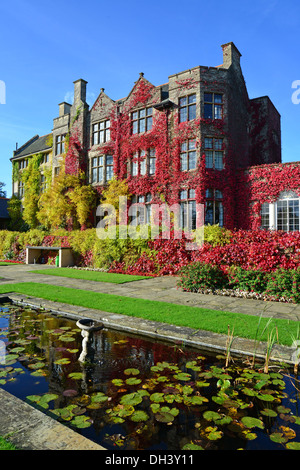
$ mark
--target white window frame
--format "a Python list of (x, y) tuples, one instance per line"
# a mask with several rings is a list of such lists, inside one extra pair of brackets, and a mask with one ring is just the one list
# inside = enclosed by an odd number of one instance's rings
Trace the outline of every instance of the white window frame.
[[(297, 201), (299, 205), (299, 213), (300, 211), (300, 198), (295, 192), (291, 191), (285, 191), (280, 194), (278, 199), (277, 201), (273, 203), (269, 203), (269, 230), (278, 230), (278, 203), (280, 202), (287, 201)], [(289, 227), (289, 220), (288, 222), (288, 226), (286, 232), (290, 232)], [(299, 229), (296, 231), (300, 231), (300, 220), (299, 221)], [(299, 218), (300, 219), (300, 215)]]

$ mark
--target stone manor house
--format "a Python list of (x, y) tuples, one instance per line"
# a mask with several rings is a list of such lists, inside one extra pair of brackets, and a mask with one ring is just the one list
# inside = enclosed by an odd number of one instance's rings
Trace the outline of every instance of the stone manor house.
[[(149, 222), (151, 204), (163, 195), (165, 201), (180, 203), (181, 210), (181, 225), (194, 228), (196, 224), (196, 202), (204, 203), (205, 207), (205, 224), (217, 224), (231, 228), (258, 228), (290, 231), (299, 230), (300, 172), (299, 162), (281, 164), (281, 116), (268, 96), (249, 98), (240, 63), (241, 54), (233, 43), (222, 44), (223, 64), (216, 66), (198, 66), (169, 76), (166, 83), (154, 87), (141, 73), (127, 97), (116, 100), (110, 99), (103, 88), (91, 109), (86, 102), (87, 81), (80, 79), (74, 82), (74, 104), (60, 102), (58, 116), (54, 118), (52, 132), (42, 137), (36, 135), (13, 153), (11, 160), (21, 170), (27, 166), (29, 158), (38, 153), (44, 154), (41, 167), (41, 192), (46, 188), (43, 170), (46, 166), (52, 166), (52, 179), (58, 174), (65, 149), (65, 138), (76, 122), (76, 137), (80, 150), (82, 167), (86, 174), (87, 182), (95, 187), (100, 198), (102, 190), (113, 177), (127, 180), (133, 202), (138, 202), (142, 208), (138, 215), (138, 223)], [(13, 182), (13, 194), (24, 197), (24, 185), (21, 180)]]

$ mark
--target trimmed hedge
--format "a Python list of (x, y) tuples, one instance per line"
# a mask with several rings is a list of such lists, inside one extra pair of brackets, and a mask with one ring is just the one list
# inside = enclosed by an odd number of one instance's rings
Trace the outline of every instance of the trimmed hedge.
[(230, 269), (226, 274), (220, 267), (208, 265), (201, 262), (196, 262), (182, 268), (177, 286), (188, 292), (201, 292), (208, 289), (213, 291), (221, 289), (237, 289), (241, 291), (264, 294), (273, 300), (277, 300), (282, 299), (296, 303), (300, 303), (300, 268), (296, 269), (286, 269), (280, 268), (275, 271), (270, 273), (257, 270), (246, 270), (239, 267)]

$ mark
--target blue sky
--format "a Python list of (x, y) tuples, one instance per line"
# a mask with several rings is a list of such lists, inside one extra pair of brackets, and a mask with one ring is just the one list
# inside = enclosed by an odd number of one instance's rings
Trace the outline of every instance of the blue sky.
[(300, 78), (300, 49), (299, 42), (300, 20), (300, 2), (296, 0), (254, 0), (250, 1), (156, 0), (145, 2), (134, 0), (108, 2), (100, 0), (65, 0), (45, 2), (34, 0), (16, 0), (12, 3), (2, 1), (0, 5), (0, 39), (1, 43), (0, 80), (5, 83), (6, 98), (4, 104), (0, 104), (0, 159), (1, 165), (0, 180), (6, 183), (7, 197), (11, 196), (11, 158), (17, 142), (19, 147), (36, 134), (43, 135), (51, 131), (53, 120), (58, 114), (58, 103), (69, 99), (73, 92), (73, 82), (81, 77), (88, 82), (88, 101), (91, 106), (102, 88), (113, 100), (127, 96), (141, 71), (155, 86), (167, 82), (169, 75), (199, 65), (215, 66), (222, 64), (222, 44), (233, 41), (242, 54), (241, 63), (250, 98), (269, 95), (282, 116), (282, 162), (300, 161), (300, 146), (299, 131), (300, 105), (292, 103), (292, 83)]

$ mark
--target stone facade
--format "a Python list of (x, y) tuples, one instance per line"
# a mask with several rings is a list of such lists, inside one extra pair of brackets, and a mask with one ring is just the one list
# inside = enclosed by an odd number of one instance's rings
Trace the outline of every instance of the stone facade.
[[(281, 139), (280, 116), (269, 97), (249, 98), (240, 63), (241, 54), (233, 43), (222, 45), (223, 55), (223, 64), (215, 67), (199, 66), (169, 76), (167, 83), (155, 87), (141, 73), (127, 97), (116, 101), (110, 98), (102, 87), (95, 102), (90, 109), (86, 102), (87, 81), (80, 79), (74, 82), (74, 104), (59, 103), (59, 115), (53, 121), (53, 148), (39, 150), (45, 152), (52, 151), (53, 178), (58, 173), (64, 153), (64, 139), (66, 135), (76, 135), (76, 142), (83, 157), (79, 165), (86, 174), (87, 182), (93, 185), (99, 194), (113, 176), (127, 180), (131, 193), (143, 203), (154, 201), (157, 196), (163, 196), (165, 201), (182, 203), (182, 224), (195, 225), (194, 203), (198, 202), (206, 205), (206, 223), (224, 225), (230, 228), (240, 228), (243, 215), (238, 212), (242, 209), (251, 212), (253, 204), (257, 203), (255, 224), (259, 226), (261, 206), (266, 202), (262, 199), (254, 201), (248, 196), (252, 185), (246, 177), (253, 166), (281, 165)], [(12, 161), (30, 157), (30, 144), (26, 155), (19, 150), (15, 152)], [(240, 200), (240, 192), (248, 194), (243, 200), (249, 203), (246, 210)], [(300, 186), (299, 181), (293, 189), (298, 194)], [(253, 224), (249, 222), (246, 228), (251, 228)], [(17, 185), (13, 188), (16, 194)], [(69, 164), (69, 172), (73, 171)]]

